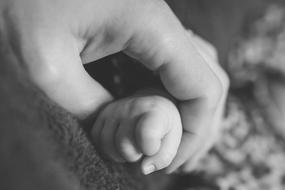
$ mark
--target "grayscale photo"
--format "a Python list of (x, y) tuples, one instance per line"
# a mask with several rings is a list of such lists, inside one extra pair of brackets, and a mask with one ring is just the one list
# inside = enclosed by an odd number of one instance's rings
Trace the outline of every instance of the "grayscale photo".
[(0, 0), (0, 190), (276, 190), (285, 190), (285, 0), (56, 0)]

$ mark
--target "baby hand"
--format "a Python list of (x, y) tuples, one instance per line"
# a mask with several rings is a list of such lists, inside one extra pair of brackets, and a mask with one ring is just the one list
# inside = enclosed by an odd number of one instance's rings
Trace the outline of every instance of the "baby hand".
[(102, 110), (99, 115), (92, 130), (92, 134), (96, 146), (108, 157), (117, 162), (137, 162), (142, 156), (142, 171), (145, 175), (164, 168), (170, 165), (176, 154), (180, 143), (182, 132), (182, 126), (179, 112), (174, 104), (169, 100), (161, 96), (154, 95), (150, 96), (129, 97), (111, 103)]

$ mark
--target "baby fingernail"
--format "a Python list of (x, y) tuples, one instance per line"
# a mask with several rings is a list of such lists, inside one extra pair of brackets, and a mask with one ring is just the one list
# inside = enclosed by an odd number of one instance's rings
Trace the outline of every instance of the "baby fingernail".
[(155, 166), (152, 164), (146, 164), (148, 165), (144, 165), (143, 168), (143, 174), (146, 175), (147, 175), (155, 171)]

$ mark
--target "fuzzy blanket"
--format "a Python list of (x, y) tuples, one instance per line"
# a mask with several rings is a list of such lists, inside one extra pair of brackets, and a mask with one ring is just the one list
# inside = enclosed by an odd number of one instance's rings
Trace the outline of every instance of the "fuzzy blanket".
[(94, 149), (83, 129), (83, 126), (71, 115), (55, 105), (36, 88), (31, 84), (24, 71), (12, 55), (2, 47), (0, 50), (0, 55), (6, 54), (1, 58), (0, 71), (0, 177), (0, 189), (11, 190), (16, 190), (20, 189), (27, 190), (36, 189), (40, 190), (49, 189), (58, 189), (62, 190), (83, 189), (109, 190), (120, 189), (140, 189), (140, 183), (134, 181), (134, 177), (130, 177), (123, 167), (103, 161)]

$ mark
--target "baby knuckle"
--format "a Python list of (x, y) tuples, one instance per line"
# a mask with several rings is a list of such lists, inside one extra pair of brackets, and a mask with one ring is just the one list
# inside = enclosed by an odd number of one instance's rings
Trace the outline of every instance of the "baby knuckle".
[(168, 102), (165, 100), (167, 99), (162, 96), (158, 95), (153, 95), (155, 96), (151, 96), (151, 100), (153, 105), (155, 106), (159, 105), (163, 103), (164, 103)]
[(132, 111), (136, 110), (144, 105), (143, 104), (142, 98), (135, 98), (131, 101), (131, 105), (130, 108)]
[(156, 106), (156, 100), (153, 99), (148, 97), (140, 97), (138, 98), (134, 98), (131, 103), (131, 109), (132, 111), (143, 110), (149, 110)]
[(164, 105), (169, 105), (169, 99), (168, 101), (165, 97), (158, 95), (155, 95), (148, 97), (148, 109), (151, 111), (157, 111), (162, 109), (162, 107), (166, 106)]

